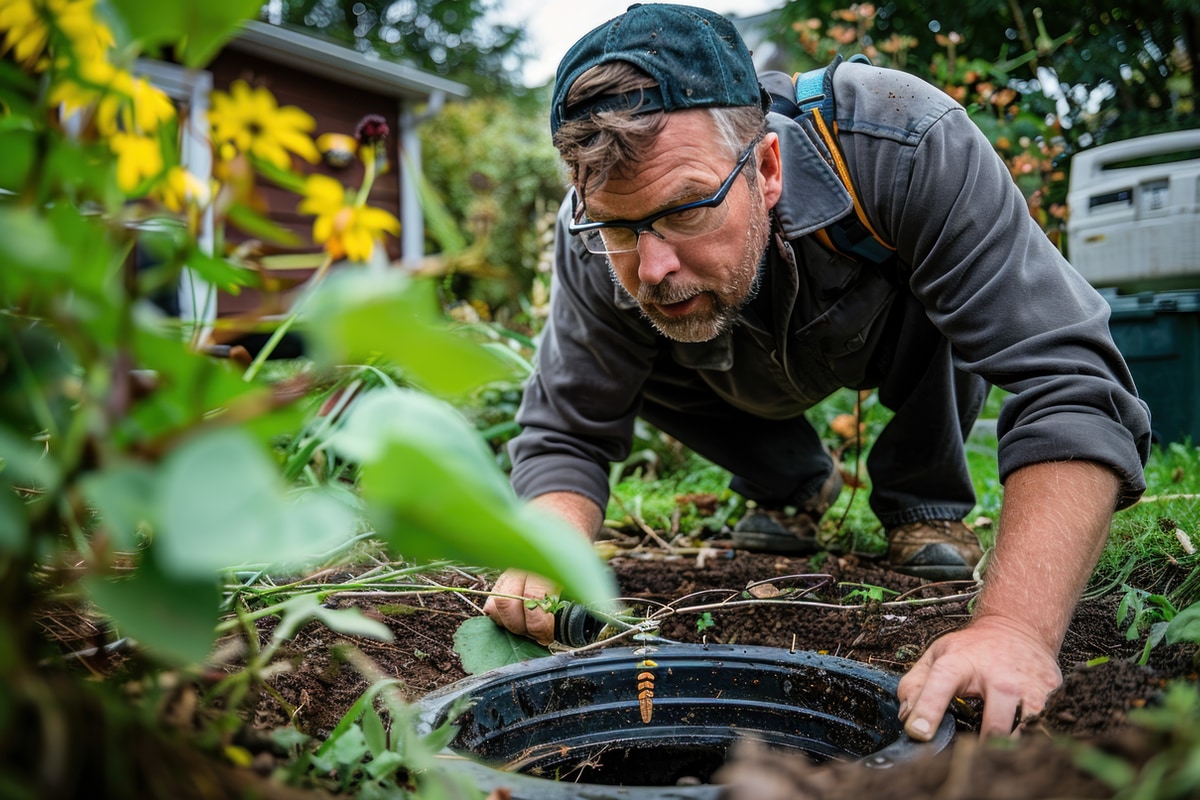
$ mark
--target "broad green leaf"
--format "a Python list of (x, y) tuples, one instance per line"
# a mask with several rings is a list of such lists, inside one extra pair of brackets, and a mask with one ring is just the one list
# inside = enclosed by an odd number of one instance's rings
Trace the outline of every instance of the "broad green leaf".
[(1195, 603), (1180, 611), (1168, 624), (1166, 630), (1166, 639), (1169, 644), (1175, 644), (1183, 642), (1194, 643), (1200, 643), (1200, 603)]
[(0, 263), (6, 273), (12, 270), (21, 270), (28, 273), (53, 272), (68, 274), (74, 259), (69, 247), (60, 242), (57, 233), (46, 219), (29, 207), (20, 205), (0, 205)]
[(85, 475), (80, 481), (80, 488), (87, 501), (97, 509), (113, 545), (117, 550), (132, 550), (136, 545), (136, 531), (144, 523), (154, 528), (155, 497), (158, 487), (156, 475), (149, 466), (128, 464)]
[(228, 360), (201, 355), (189, 349), (176, 332), (153, 329), (150, 323), (143, 323), (135, 332), (135, 353), (138, 366), (155, 374), (155, 390), (137, 402), (126, 416), (118, 421), (117, 438), (120, 443), (150, 440), (174, 435), (205, 422), (214, 412), (236, 408), (241, 418), (251, 418), (246, 427), (263, 442), (269, 442), (277, 434), (294, 431), (302, 422), (296, 403), (278, 409), (271, 397), (271, 389), (260, 383), (249, 383), (243, 380), (240, 366)]
[(614, 580), (585, 538), (563, 521), (518, 501), (482, 439), (464, 418), (445, 403), (415, 391), (394, 389), (371, 392), (351, 409), (344, 429), (333, 438), (332, 447), (361, 464), (361, 489), (377, 533), (409, 560), (451, 559), (476, 566), (501, 569), (516, 567), (545, 576), (564, 586), (564, 593), (578, 601), (602, 605), (616, 595)]
[(481, 385), (513, 374), (512, 364), (480, 345), (450, 331), (439, 313), (433, 283), (427, 280), (414, 280), (397, 271), (372, 275), (360, 270), (344, 270), (329, 276), (313, 297), (305, 318), (305, 334), (313, 346), (314, 359), (329, 365), (366, 362), (381, 357), (401, 367), (415, 383), (439, 395), (459, 395)]
[(195, 576), (235, 566), (255, 564), (297, 568), (345, 541), (353, 532), (354, 518), (346, 506), (317, 490), (289, 494), (278, 473), (278, 468), (246, 431), (227, 429), (204, 435), (185, 444), (167, 458), (162, 467), (159, 517), (163, 528), (156, 533), (155, 544), (165, 569), (173, 574)]
[(526, 638), (517, 636), (495, 624), (489, 617), (479, 616), (465, 619), (454, 634), (454, 649), (460, 656), (464, 670), (470, 674), (479, 674), (511, 664), (518, 663), (534, 658), (549, 656), (550, 650)]
[(93, 600), (115, 623), (120, 635), (129, 637), (167, 659), (189, 665), (200, 664), (208, 657), (216, 638), (215, 629), (221, 597), (217, 577), (181, 579), (163, 572), (152, 559), (146, 558), (131, 578), (115, 579), (90, 578), (85, 580), (85, 587)]
[(153, 49), (166, 44), (172, 44), (176, 54), (187, 67), (201, 67), (207, 64), (222, 44), (236, 32), (236, 26), (242, 21), (255, 15), (261, 5), (261, 0), (124, 0), (109, 0), (110, 6), (120, 14), (131, 37), (145, 48)]
[(17, 494), (6, 484), (0, 481), (0, 553), (13, 554), (23, 553), (27, 548), (29, 540), (29, 524), (25, 509), (25, 505)]
[(34, 156), (37, 136), (29, 127), (27, 120), (3, 115), (0, 119), (5, 123), (4, 128), (0, 129), (0, 188), (12, 191), (19, 191), (27, 179), (28, 174), (35, 161)]
[(27, 438), (21, 436), (8, 427), (0, 425), (0, 477), (9, 485), (24, 485), (50, 494), (57, 489), (61, 478), (61, 472), (59, 464), (45, 453), (43, 448), (36, 446)]

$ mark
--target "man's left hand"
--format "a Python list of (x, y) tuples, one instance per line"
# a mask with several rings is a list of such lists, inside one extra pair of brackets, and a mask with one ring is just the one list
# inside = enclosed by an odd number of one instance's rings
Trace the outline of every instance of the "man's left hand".
[(1015, 724), (1043, 711), (1048, 695), (1063, 682), (1056, 656), (1034, 635), (1008, 620), (997, 616), (983, 616), (975, 619), (967, 627), (937, 639), (900, 682), (897, 694), (901, 704), (900, 716), (910, 737), (924, 741), (931, 739), (946, 710), (956, 696), (977, 697), (985, 701), (980, 736), (1011, 735)]

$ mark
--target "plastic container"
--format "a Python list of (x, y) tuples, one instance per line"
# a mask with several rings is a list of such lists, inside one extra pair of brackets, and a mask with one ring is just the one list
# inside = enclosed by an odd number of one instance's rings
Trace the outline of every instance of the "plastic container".
[(1067, 256), (1074, 267), (1094, 286), (1119, 288), (1125, 291), (1152, 291), (1200, 288), (1200, 130), (1189, 130), (1139, 137), (1100, 146), (1076, 154), (1072, 159), (1068, 197)]
[(1150, 407), (1153, 436), (1160, 443), (1181, 441), (1189, 437), (1193, 444), (1200, 444), (1200, 291), (1172, 291), (1129, 295), (1104, 292), (1112, 311), (1110, 329), (1115, 343), (1127, 361), (1139, 393)]
[(420, 700), (419, 733), (427, 733), (447, 721), (455, 721), (459, 731), (440, 757), (450, 769), (464, 773), (482, 790), (509, 789), (514, 800), (564, 800), (568, 798), (662, 800), (678, 798), (718, 798), (722, 787), (708, 783), (738, 738), (748, 737), (817, 762), (835, 759), (859, 761), (866, 768), (883, 768), (942, 750), (954, 737), (954, 719), (947, 713), (928, 744), (909, 739), (897, 718), (896, 676), (847, 659), (779, 648), (667, 643), (646, 654), (639, 648), (617, 648), (537, 659), (468, 678)]

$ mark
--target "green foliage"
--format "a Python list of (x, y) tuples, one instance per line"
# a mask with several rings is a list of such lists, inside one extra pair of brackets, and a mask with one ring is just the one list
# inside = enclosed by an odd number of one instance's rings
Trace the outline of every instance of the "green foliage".
[(1195, 644), (1200, 644), (1200, 604), (1194, 604), (1181, 611), (1168, 621), (1166, 629), (1166, 640), (1168, 644), (1190, 643)]
[(1117, 626), (1128, 624), (1125, 635), (1128, 641), (1133, 641), (1139, 638), (1143, 630), (1147, 630), (1147, 639), (1138, 663), (1143, 665), (1147, 663), (1152, 649), (1159, 644), (1167, 633), (1169, 624), (1177, 614), (1177, 610), (1167, 597), (1125, 585), (1125, 592), (1118, 606), (1117, 613)]
[(527, 638), (518, 636), (498, 626), (488, 617), (479, 616), (465, 619), (456, 631), (454, 638), (454, 648), (461, 658), (464, 670), (469, 674), (479, 674), (501, 667), (531, 659), (551, 655), (549, 650)]
[(444, 556), (478, 566), (502, 569), (516, 565), (554, 580), (579, 602), (600, 604), (615, 594), (615, 584), (587, 543), (564, 522), (518, 502), (487, 448), (463, 417), (448, 406), (423, 394), (398, 389), (374, 391), (349, 408), (345, 424), (332, 441), (333, 450), (361, 464), (360, 488), (375, 532), (409, 559), (421, 561)]
[(605, 516), (610, 527), (637, 528), (644, 526), (660, 531), (707, 537), (717, 532), (743, 510), (744, 501), (728, 489), (730, 474), (722, 468), (664, 438), (647, 426), (639, 426), (646, 436), (658, 439), (660, 447), (647, 446), (637, 450), (622, 464), (613, 465), (610, 500)]
[(262, 4), (257, 0), (214, 0), (204, 3), (149, 3), (144, 0), (108, 0), (126, 26), (129, 38), (142, 50), (148, 53), (170, 47), (184, 65), (196, 68), (206, 65), (236, 30), (230, 26), (230, 20), (239, 20), (254, 14)]
[(281, 20), (289, 24), (311, 28), (324, 36), (344, 42), (357, 50), (374, 50), (382, 56), (465, 83), (483, 97), (518, 89), (519, 68), (526, 49), (523, 32), (518, 28), (499, 24), (486, 16), (495, 4), (494, 0), (417, 0), (398, 4), (390, 0), (366, 0), (350, 3), (339, 0), (284, 0), (279, 5)]
[[(464, 776), (440, 764), (436, 757), (454, 737), (455, 729), (447, 722), (422, 737), (415, 733), (418, 708), (404, 702), (400, 692), (403, 683), (396, 679), (377, 679), (347, 712), (324, 741), (318, 743), (307, 736), (291, 729), (278, 732), (276, 742), (292, 751), (285, 775), (292, 784), (312, 784), (339, 794), (348, 794), (368, 800), (402, 800), (416, 796), (429, 800), (466, 800), (483, 796)], [(458, 715), (453, 712), (447, 716), (452, 719)]]
[[(319, 594), (252, 592), (245, 574), (302, 572), (376, 534), (391, 557), (419, 561), (449, 557), (496, 569), (519, 567), (551, 576), (582, 601), (601, 604), (615, 593), (610, 574), (578, 535), (517, 501), (479, 433), (441, 398), (467, 395), (489, 379), (512, 379), (517, 361), (453, 328), (440, 312), (434, 283), (393, 273), (369, 278), (350, 269), (311, 286), (284, 325), (300, 325), (314, 360), (275, 381), (272, 370), (212, 357), (183, 321), (164, 318), (151, 298), (174, 284), (186, 262), (220, 285), (237, 286), (248, 274), (242, 265), (202, 251), (195, 206), (174, 217), (165, 187), (179, 160), (172, 146), (164, 147), (162, 169), (131, 182), (121, 172), (146, 166), (145, 158), (125, 160), (115, 142), (139, 119), (134, 105), (111, 131), (61, 124), (62, 101), (45, 87), (79, 92), (73, 39), (52, 26), (47, 40), (64, 52), (24, 62), (35, 80), (6, 61), (0, 74), (0, 366), (0, 746), (17, 741), (28, 718), (8, 712), (34, 706), (38, 724), (60, 725), (49, 680), (77, 680), (42, 667), (42, 643), (30, 610), (64, 598), (100, 610), (115, 634), (135, 641), (147, 671), (200, 668), (211, 658), (218, 624), (246, 635), (246, 664), (213, 690), (230, 717), (267, 673), (287, 637), (312, 620), (349, 635), (390, 637), (386, 627), (353, 611), (326, 609)], [(241, 0), (170, 3), (122, 0), (105, 7), (120, 46), (95, 55), (116, 72), (146, 47), (168, 49), (198, 66), (233, 32), (247, 9)], [(361, 782), (363, 798), (413, 788), (398, 778), (425, 756), (404, 728), (407, 710), (394, 704), (390, 734), (365, 707), (311, 763)], [(33, 796), (60, 753), (48, 732), (45, 763), (4, 763), (0, 785)], [(263, 646), (252, 623), (264, 616), (279, 617), (274, 638)], [(79, 113), (102, 116), (91, 104), (112, 98), (81, 94)], [(165, 108), (166, 98), (147, 86), (130, 91)], [(149, 146), (172, 141), (178, 128), (172, 120)], [(100, 23), (86, 17), (73, 34), (86, 38)], [(460, 796), (436, 781), (427, 796)], [(138, 270), (139, 254), (153, 255), (153, 269)], [(366, 750), (355, 750), (349, 728), (358, 730)], [(75, 3), (69, 10), (87, 15), (91, 4)]]
[(527, 318), (531, 310), (518, 304), (529, 297), (535, 282), (547, 280), (549, 265), (543, 262), (548, 249), (554, 215), (564, 194), (564, 186), (556, 152), (550, 143), (544, 112), (530, 114), (512, 101), (490, 97), (450, 106), (421, 128), (424, 172), (453, 218), (464, 221), (465, 233), (477, 249), (472, 259), (444, 259), (437, 267), (449, 299), (479, 300), (493, 317), (522, 320), (528, 327), (536, 327), (538, 321)]
[(1029, 203), (1030, 211), (1054, 241), (1060, 242), (1066, 216), (1065, 204), (1070, 154), (1101, 143), (1163, 131), (1195, 128), (1198, 122), (1193, 64), (1197, 59), (1197, 11), (1183, 3), (1165, 13), (1160, 0), (1140, 0), (1110, 8), (1085, 0), (1071, 0), (1053, 5), (1015, 0), (1005, 3), (909, 2), (880, 5), (819, 0), (809, 3), (787, 3), (752, 35), (767, 37), (781, 49), (771, 66), (789, 72), (825, 65), (837, 54), (865, 53), (876, 65), (898, 68), (928, 80), (962, 103), (1005, 161)]

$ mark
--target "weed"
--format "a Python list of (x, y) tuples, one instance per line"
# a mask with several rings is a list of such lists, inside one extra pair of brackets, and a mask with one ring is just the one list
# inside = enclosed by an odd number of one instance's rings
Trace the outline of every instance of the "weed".
[(1122, 626), (1128, 621), (1125, 637), (1129, 641), (1133, 641), (1140, 637), (1143, 629), (1148, 630), (1147, 639), (1138, 663), (1143, 666), (1148, 662), (1151, 650), (1161, 642), (1166, 634), (1169, 622), (1178, 614), (1177, 609), (1166, 596), (1124, 585), (1125, 590), (1117, 610), (1117, 625)]

